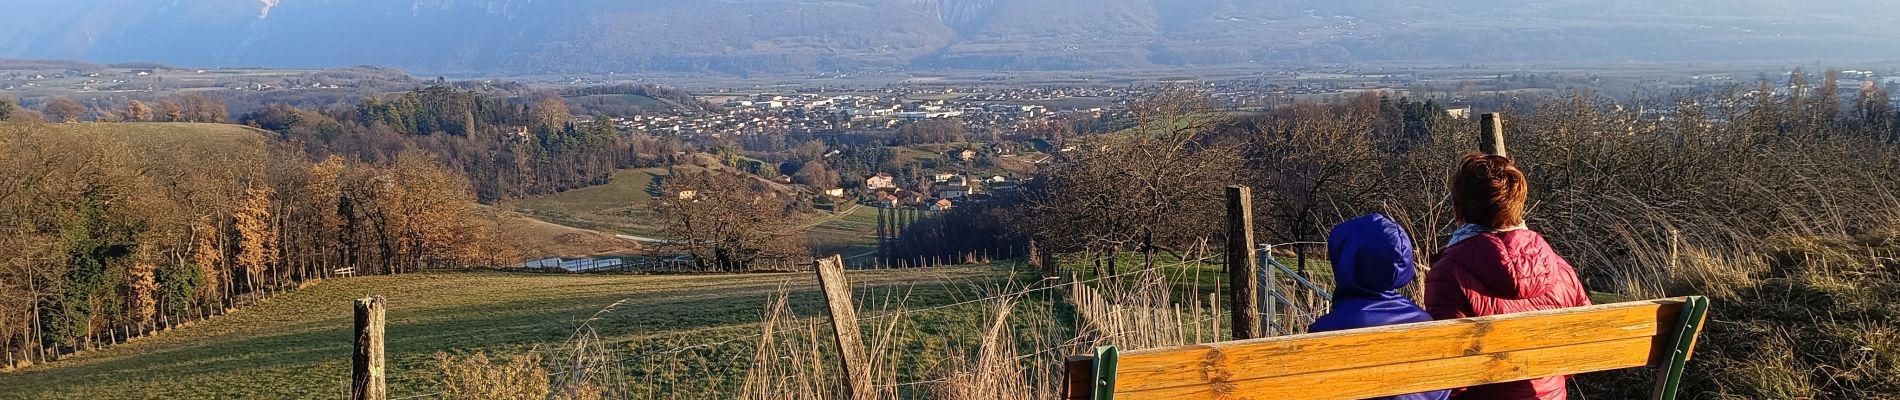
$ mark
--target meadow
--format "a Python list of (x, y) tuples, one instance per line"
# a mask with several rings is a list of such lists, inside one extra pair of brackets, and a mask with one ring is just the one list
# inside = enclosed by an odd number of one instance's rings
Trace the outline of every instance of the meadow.
[[(220, 316), (119, 345), (0, 375), (1, 398), (84, 399), (145, 398), (334, 398), (347, 387), (352, 299), (378, 294), (388, 299), (388, 364), (392, 398), (432, 393), (438, 372), (433, 368), (436, 354), (482, 351), (495, 356), (548, 351), (569, 340), (584, 320), (613, 354), (625, 356), (627, 378), (638, 382), (632, 387), (673, 394), (728, 392), (744, 374), (767, 303), (784, 290), (792, 313), (801, 316), (823, 315), (823, 303), (811, 273), (713, 275), (583, 275), (493, 272), (429, 272), (326, 280)], [(864, 316), (893, 307), (932, 307), (987, 296), (986, 292), (1000, 290), (1013, 275), (1006, 268), (974, 267), (850, 272)], [(905, 315), (902, 343), (907, 375), (928, 376), (963, 342), (978, 340), (977, 322), (984, 315), (978, 303)], [(702, 346), (656, 356), (651, 352), (697, 345)]]

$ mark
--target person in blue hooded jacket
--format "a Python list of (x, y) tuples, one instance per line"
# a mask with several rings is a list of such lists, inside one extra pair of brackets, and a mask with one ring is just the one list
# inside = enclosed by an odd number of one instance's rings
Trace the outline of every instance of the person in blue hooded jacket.
[[(1328, 255), (1333, 267), (1336, 282), (1331, 312), (1317, 319), (1309, 328), (1309, 332), (1322, 332), (1388, 325), (1432, 321), (1432, 317), (1415, 303), (1397, 291), (1414, 280), (1416, 273), (1411, 239), (1402, 227), (1385, 215), (1375, 213), (1346, 221), (1335, 226), (1328, 237)], [(1379, 398), (1395, 400), (1446, 400), (1450, 391), (1435, 391)], [(1404, 346), (1402, 342), (1390, 346)]]

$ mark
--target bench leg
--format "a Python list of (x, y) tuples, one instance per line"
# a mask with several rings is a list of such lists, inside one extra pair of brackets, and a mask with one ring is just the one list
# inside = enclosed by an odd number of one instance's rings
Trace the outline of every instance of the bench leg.
[(1118, 360), (1118, 351), (1113, 345), (1098, 347), (1095, 352), (1094, 389), (1093, 400), (1113, 400)]
[(1652, 399), (1657, 400), (1676, 400), (1687, 361), (1691, 357), (1697, 338), (1705, 320), (1709, 306), (1708, 300), (1701, 296), (1690, 296), (1681, 314), (1677, 330), (1673, 339), (1674, 345), (1663, 362), (1653, 389)]

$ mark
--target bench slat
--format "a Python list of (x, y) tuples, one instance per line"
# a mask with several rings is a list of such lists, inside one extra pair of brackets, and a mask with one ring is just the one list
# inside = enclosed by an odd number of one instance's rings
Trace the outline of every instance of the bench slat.
[[(1647, 365), (1666, 345), (1658, 346), (1657, 337), (1672, 338), (1685, 300), (1674, 298), (1464, 319), (1196, 345), (1128, 351), (1120, 355), (1115, 387), (1118, 397), (1124, 393), (1144, 393), (1137, 398), (1147, 398), (1149, 392), (1203, 398), (1225, 398), (1216, 393), (1247, 393), (1249, 398), (1327, 398), (1300, 391), (1297, 395), (1256, 397), (1256, 390), (1317, 385), (1326, 393), (1347, 393), (1343, 399), (1371, 397), (1490, 382), (1497, 382), (1566, 374)], [(1458, 362), (1456, 369), (1497, 368), (1516, 373), (1503, 380), (1458, 381), (1421, 389), (1388, 386), (1402, 391), (1373, 394), (1342, 390), (1347, 382), (1383, 382), (1404, 377), (1393, 370)], [(1559, 355), (1565, 362), (1554, 364), (1541, 362), (1543, 354)], [(1323, 383), (1301, 383), (1312, 377), (1326, 377)], [(1492, 374), (1487, 369), (1463, 372)]]
[(1140, 391), (1116, 390), (1115, 399), (1266, 399), (1349, 400), (1522, 380), (1544, 376), (1576, 374), (1643, 366), (1652, 363), (1658, 356), (1650, 349), (1663, 339), (1653, 338), (1629, 338), (1603, 342), (1515, 351), (1395, 364), (1351, 370), (1340, 370), (1239, 381), (1216, 385), (1191, 385)]

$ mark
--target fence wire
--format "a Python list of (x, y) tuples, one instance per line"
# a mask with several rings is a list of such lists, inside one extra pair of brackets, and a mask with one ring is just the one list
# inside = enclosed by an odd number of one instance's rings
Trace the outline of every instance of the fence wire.
[[(1148, 267), (1115, 274), (1044, 285), (1012, 292), (918, 309), (904, 309), (861, 317), (859, 321), (894, 318), (1020, 296), (1067, 287), (1073, 285), (1091, 283), (1120, 278), (1150, 271)], [(621, 365), (658, 356), (683, 353), (690, 350), (724, 345), (742, 341), (755, 341), (763, 338), (765, 333), (734, 337), (723, 340), (645, 352), (551, 372), (547, 376), (558, 376), (613, 365)], [(600, 343), (604, 346), (663, 336), (671, 336), (698, 333), (714, 329), (724, 329), (733, 327), (719, 327), (675, 332), (638, 338), (632, 338)], [(1194, 259), (1155, 266), (1154, 270), (1204, 263), (1217, 257), (1209, 255)], [(809, 316), (790, 319), (787, 323), (798, 324), (827, 320), (829, 316)], [(1061, 346), (1037, 351), (1017, 358), (1019, 360), (1071, 347), (1071, 343)], [(393, 398), (400, 400), (434, 397), (442, 395), (442, 391)], [(913, 386), (930, 382), (920, 381), (886, 386)], [(1031, 284), (1042, 283), (1060, 279), (1055, 277), (1048, 277)]]

